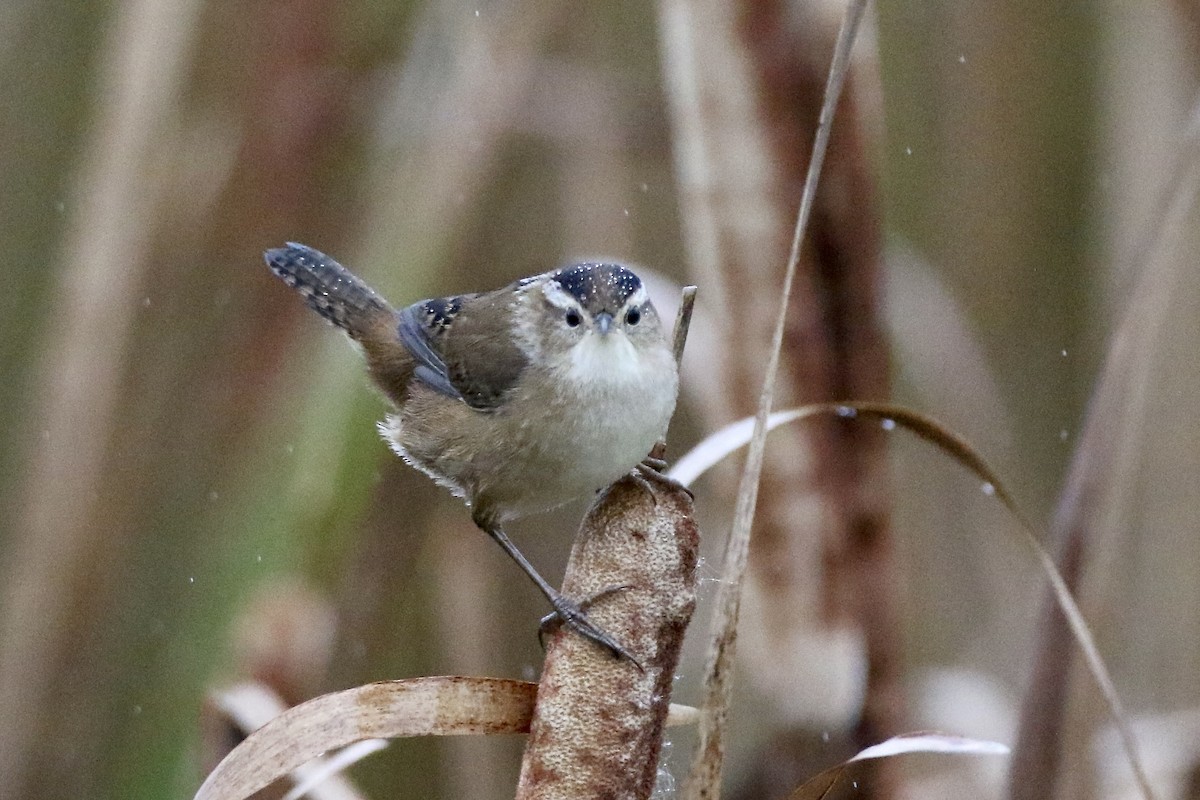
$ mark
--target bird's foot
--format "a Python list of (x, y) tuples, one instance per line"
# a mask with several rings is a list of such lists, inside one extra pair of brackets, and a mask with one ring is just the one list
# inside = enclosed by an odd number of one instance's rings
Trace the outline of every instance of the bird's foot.
[(667, 461), (650, 455), (641, 461), (634, 469), (631, 474), (635, 481), (653, 496), (655, 496), (650, 483), (654, 482), (673, 491), (684, 491), (693, 501), (695, 496), (688, 486), (666, 474)]
[(644, 673), (641, 663), (614, 639), (591, 621), (586, 612), (591, 605), (602, 598), (632, 588), (629, 584), (608, 587), (578, 603), (570, 600), (561, 594), (557, 594), (550, 599), (554, 611), (542, 618), (539, 628), (539, 641), (545, 648), (545, 636), (563, 625), (609, 651), (615, 658), (628, 660)]

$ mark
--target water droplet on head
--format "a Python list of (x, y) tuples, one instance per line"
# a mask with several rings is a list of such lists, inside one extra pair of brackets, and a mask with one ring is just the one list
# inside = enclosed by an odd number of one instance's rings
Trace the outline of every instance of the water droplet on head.
[(857, 410), (849, 406), (843, 406), (845, 405), (836, 407), (836, 413), (839, 417), (851, 419), (856, 418), (857, 414)]
[(984, 482), (981, 486), (981, 490), (985, 495), (989, 496), (993, 496), (995, 493), (995, 487), (992, 483), (988, 482)]
[(885, 418), (881, 420), (881, 426), (883, 430), (888, 431), (893, 431), (896, 426), (895, 420), (889, 418)]

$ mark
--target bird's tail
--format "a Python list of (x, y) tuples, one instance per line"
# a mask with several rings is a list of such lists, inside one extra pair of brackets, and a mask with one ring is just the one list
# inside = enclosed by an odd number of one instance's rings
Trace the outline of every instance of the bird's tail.
[(362, 340), (382, 321), (394, 319), (396, 313), (387, 302), (360, 279), (332, 258), (308, 246), (289, 242), (286, 247), (267, 250), (263, 256), (272, 272), (301, 295), (309, 306), (330, 322), (346, 331), (353, 339)]

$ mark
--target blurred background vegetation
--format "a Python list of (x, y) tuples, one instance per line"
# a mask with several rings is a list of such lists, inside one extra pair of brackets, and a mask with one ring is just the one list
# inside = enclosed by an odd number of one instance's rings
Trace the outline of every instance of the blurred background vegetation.
[[(570, 4), (556, 0), (398, 2), (309, 0), (135, 0), (83, 3), (8, 0), (0, 9), (0, 409), (0, 798), (190, 798), (211, 755), (199, 719), (207, 690), (251, 675), (268, 681), (290, 701), (375, 679), (446, 673), (537, 678), (539, 596), (455, 502), (391, 456), (372, 427), (385, 411), (350, 348), (265, 270), (260, 251), (290, 239), (322, 248), (359, 272), (396, 303), (494, 286), (580, 257), (605, 256), (645, 266), (668, 282), (698, 281), (701, 298), (672, 453), (754, 406), (785, 241), (799, 193), (792, 179), (775, 180), (774, 214), (734, 192), (719, 214), (741, 214), (746, 252), (765, 254), (769, 271), (724, 249), (706, 273), (695, 185), (689, 183), (688, 92), (669, 53), (720, 54), (716, 7), (734, 14), (759, 92), (722, 83), (725, 68), (700, 62), (696, 123), (709, 126), (716, 106), (729, 112), (713, 141), (729, 175), (757, 176), (748, 130), (787, 132), (763, 151), (807, 153), (815, 107), (757, 51), (770, 41), (820, 86), (840, 8), (802, 2)], [(1108, 454), (1093, 472), (1082, 602), (1134, 716), (1152, 720), (1143, 742), (1166, 796), (1197, 796), (1200, 651), (1200, 429), (1189, 416), (1200, 382), (1196, 215), (1190, 210), (1162, 234), (1173, 179), (1196, 178), (1189, 162), (1200, 16), (1189, 2), (1059, 4), (942, 0), (917, 5), (880, 1), (855, 58), (854, 113), (837, 119), (855, 142), (832, 154), (826, 192), (830, 220), (811, 260), (817, 303), (842, 262), (867, 263), (862, 300), (888, 347), (867, 385), (945, 420), (982, 449), (1035, 518), (1049, 524), (1089, 413)], [(1014, 740), (1038, 645), (1041, 578), (1009, 532), (1013, 524), (964, 472), (923, 445), (894, 434), (883, 504), (883, 616), (830, 613), (846, 576), (819, 529), (782, 570), (824, 582), (823, 602), (794, 607), (790, 622), (813, 633), (750, 632), (730, 784), (744, 796), (778, 796), (791, 779), (833, 762), (867, 717), (871, 735), (899, 725)], [(514, 787), (521, 741), (399, 742), (351, 772), (367, 796), (505, 798)], [(1113, 756), (1097, 694), (1085, 678), (1071, 683), (1061, 779), (1048, 797), (1128, 797), (1128, 770)], [(1004, 796), (1003, 767), (919, 765), (880, 783), (875, 796)], [(581, 509), (578, 505), (513, 530), (536, 565), (558, 575)], [(1155, 299), (1132, 322), (1131, 374), (1110, 403), (1095, 402), (1100, 373), (1139, 279)], [(730, 472), (698, 487), (711, 580), (731, 515)], [(889, 647), (886, 713), (867, 715), (880, 647)], [(703, 649), (691, 642), (675, 699), (693, 703)], [(793, 438), (774, 447), (777, 469), (812, 460)], [(679, 6), (697, 15), (690, 45), (668, 21)], [(687, 762), (688, 735), (676, 734), (672, 770)], [(802, 494), (779, 479), (768, 488), (788, 503)], [(795, 521), (766, 498), (771, 527)], [(791, 127), (783, 103), (808, 104)], [(693, 641), (707, 625), (704, 589)]]

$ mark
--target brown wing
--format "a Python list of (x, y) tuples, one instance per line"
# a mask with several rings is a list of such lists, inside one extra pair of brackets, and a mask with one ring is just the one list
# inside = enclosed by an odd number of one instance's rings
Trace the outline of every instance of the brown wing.
[(416, 303), (400, 312), (399, 334), (402, 341), (417, 361), (415, 377), (438, 392), (462, 400), (474, 408), (483, 410), (492, 409), (502, 404), (506, 393), (515, 386), (528, 362), (524, 354), (513, 341), (511, 329), (511, 291), (502, 291), (431, 299)]

